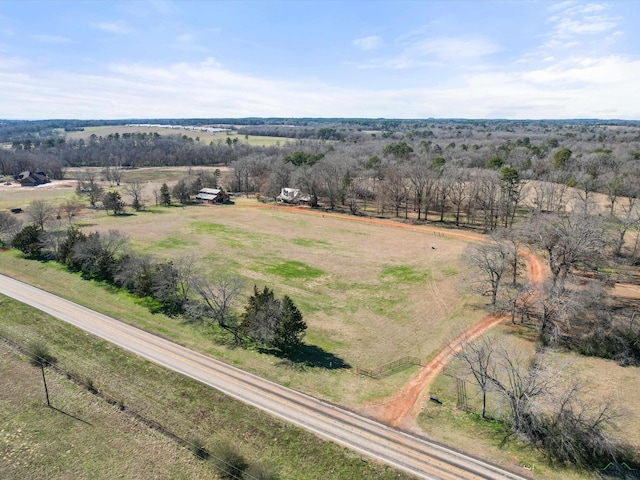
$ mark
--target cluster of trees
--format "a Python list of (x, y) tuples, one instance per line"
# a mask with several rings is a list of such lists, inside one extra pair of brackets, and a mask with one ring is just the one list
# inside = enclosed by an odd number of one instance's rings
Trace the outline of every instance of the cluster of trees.
[(466, 342), (458, 355), (464, 369), (459, 373), (472, 380), (482, 395), (482, 417), (487, 418), (487, 396), (491, 395), (496, 412), (515, 434), (527, 442), (542, 448), (551, 461), (576, 464), (582, 467), (600, 468), (613, 460), (621, 462), (630, 460), (633, 454), (628, 446), (612, 438), (611, 433), (618, 415), (610, 400), (603, 402), (585, 399), (587, 386), (565, 369), (552, 367), (544, 350), (539, 350), (532, 361), (527, 355), (508, 347), (495, 336), (486, 336), (474, 342)]
[[(513, 228), (495, 231), (488, 242), (467, 248), (465, 257), (480, 290), (490, 296), (492, 309), (510, 312), (512, 321), (537, 327), (540, 346), (568, 348), (586, 354), (612, 359), (623, 365), (640, 365), (640, 327), (635, 321), (638, 306), (631, 304), (618, 304), (610, 293), (612, 281), (598, 270), (611, 263), (610, 253), (615, 249), (617, 238), (608, 228), (607, 223), (600, 217), (582, 213), (564, 215), (539, 214)], [(546, 259), (549, 275), (539, 284), (531, 284), (523, 274), (521, 250), (524, 246), (535, 252), (542, 252)]]
[(140, 298), (145, 298), (150, 309), (173, 316), (183, 316), (190, 321), (205, 325), (210, 327), (214, 325), (231, 334), (237, 345), (258, 345), (288, 354), (301, 344), (307, 327), (300, 312), (289, 296), (276, 299), (273, 291), (265, 286), (261, 292), (254, 286), (254, 294), (250, 296), (242, 314), (238, 313), (238, 300), (242, 293), (242, 282), (236, 277), (217, 278), (212, 282), (201, 276), (196, 257), (186, 256), (175, 261), (159, 261), (149, 256), (136, 254), (129, 249), (127, 238), (113, 230), (106, 233), (95, 232), (86, 234), (73, 224), (65, 230), (45, 230), (45, 222), (48, 217), (37, 213), (49, 210), (45, 201), (34, 201), (28, 211), (29, 218), (40, 220), (21, 228), (19, 223), (8, 221), (11, 217), (0, 216), (1, 237), (8, 241), (12, 231), (11, 245), (31, 258), (54, 260), (64, 265), (71, 271), (80, 272), (85, 279), (102, 281), (126, 290)]
[(640, 130), (635, 122), (620, 122), (611, 125), (601, 122), (419, 121), (348, 119), (246, 119), (244, 123), (264, 129), (284, 129), (288, 138), (296, 138), (298, 129), (307, 133), (280, 146), (255, 147), (242, 142), (219, 142), (214, 145), (206, 145), (186, 137), (143, 133), (113, 134), (106, 137), (92, 136), (85, 140), (70, 140), (59, 137), (33, 136), (13, 140), (14, 149), (0, 149), (0, 170), (5, 174), (14, 174), (24, 170), (45, 170), (54, 178), (61, 178), (67, 166), (100, 166), (109, 174), (104, 177), (117, 185), (122, 168), (152, 165), (233, 165), (233, 175), (224, 187), (232, 191), (260, 194), (261, 198), (273, 199), (286, 187), (299, 188), (310, 195), (313, 207), (322, 202), (331, 209), (340, 208), (355, 214), (391, 215), (417, 221), (439, 221), (491, 231), (499, 226), (510, 226), (523, 211), (562, 213), (570, 209), (602, 214), (594, 203), (594, 193), (606, 194), (609, 213), (621, 236), (618, 255), (623, 253), (625, 232), (635, 229), (639, 220), (635, 203), (640, 185), (635, 180), (640, 174)]
[[(102, 186), (101, 178), (109, 181), (111, 185), (120, 185), (124, 172), (123, 167), (116, 166), (103, 169), (101, 177), (95, 170), (87, 169), (79, 173), (77, 183), (76, 192), (79, 196), (87, 199), (92, 208), (96, 208), (101, 203), (107, 212), (113, 212), (115, 216), (124, 213), (127, 205), (118, 191), (106, 191)], [(173, 199), (184, 205), (190, 202), (195, 195), (203, 188), (217, 188), (222, 173), (217, 169), (212, 172), (208, 171), (201, 171), (182, 177), (171, 189), (165, 182), (158, 191), (154, 191), (156, 205), (170, 206)], [(145, 194), (145, 184), (139, 181), (133, 181), (125, 183), (123, 191), (130, 201), (130, 206), (137, 212), (145, 209), (147, 202)]]

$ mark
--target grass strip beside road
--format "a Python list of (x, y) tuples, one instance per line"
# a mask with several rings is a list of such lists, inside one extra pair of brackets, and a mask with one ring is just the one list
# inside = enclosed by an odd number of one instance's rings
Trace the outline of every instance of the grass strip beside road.
[[(225, 443), (234, 445), (250, 463), (266, 466), (280, 478), (318, 479), (331, 478), (409, 478), (387, 467), (361, 460), (358, 455), (225, 396), (212, 389), (179, 375), (156, 366), (73, 327), (7, 298), (1, 297), (0, 333), (21, 344), (37, 341), (45, 343), (60, 367), (88, 380), (98, 389), (121, 401), (124, 405), (161, 424), (182, 438), (200, 438), (209, 450), (213, 451), (216, 444)], [(20, 377), (26, 382), (24, 388), (16, 388), (8, 400), (1, 394), (1, 416), (14, 419), (3, 427), (3, 435), (12, 439), (24, 432), (29, 432), (32, 451), (20, 453), (21, 459), (11, 465), (13, 478), (65, 478), (94, 467), (104, 479), (113, 471), (125, 472), (137, 463), (136, 448), (126, 449), (127, 454), (101, 452), (102, 444), (106, 450), (113, 444), (120, 445), (123, 433), (118, 425), (128, 423), (115, 406), (95, 404), (95, 397), (53, 373), (47, 375), (52, 379), (51, 397), (52, 405), (90, 423), (91, 427), (71, 419), (48, 419), (52, 411), (46, 410), (41, 376), (20, 374), (30, 368), (39, 373), (24, 360), (26, 368), (3, 359), (7, 348), (3, 347), (2, 368), (3, 378), (18, 386)], [(211, 478), (212, 472), (193, 461), (190, 451), (183, 450), (164, 455), (185, 468), (167, 468), (168, 475), (154, 478)], [(138, 425), (131, 442), (145, 451), (156, 447), (146, 446), (144, 428)], [(62, 441), (68, 429), (77, 430), (82, 441)], [(54, 476), (46, 476), (32, 473), (41, 472), (48, 461), (55, 465)], [(0, 444), (1, 449), (13, 451), (17, 449), (13, 441)], [(155, 454), (148, 452), (139, 458), (154, 462)], [(99, 465), (102, 458), (108, 458), (109, 467), (102, 471)], [(18, 416), (11, 414), (21, 404), (27, 408)], [(20, 401), (20, 395), (29, 396), (29, 402)], [(95, 409), (103, 411), (104, 416), (94, 414)], [(114, 421), (119, 427), (110, 428), (109, 424)], [(149, 431), (146, 435), (155, 437), (157, 433)], [(66, 457), (76, 459), (63, 462)]]

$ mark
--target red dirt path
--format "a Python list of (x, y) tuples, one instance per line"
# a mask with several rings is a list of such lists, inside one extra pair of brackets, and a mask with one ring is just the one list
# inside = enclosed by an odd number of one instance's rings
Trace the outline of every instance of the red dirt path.
[[(510, 319), (504, 315), (487, 315), (478, 323), (472, 326), (442, 349), (397, 393), (390, 399), (384, 403), (365, 407), (365, 413), (374, 417), (384, 423), (394, 426), (409, 429), (415, 426), (415, 421), (419, 413), (423, 397), (431, 384), (460, 350), (465, 342), (472, 341), (500, 323)], [(535, 288), (541, 286), (544, 280), (543, 269), (539, 258), (525, 252), (521, 252), (527, 259), (530, 281)]]

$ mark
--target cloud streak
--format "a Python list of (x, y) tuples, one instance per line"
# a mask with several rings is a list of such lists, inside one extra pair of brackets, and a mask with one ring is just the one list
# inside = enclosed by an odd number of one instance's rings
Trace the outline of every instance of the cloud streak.
[(93, 23), (91, 26), (96, 29), (112, 34), (123, 35), (131, 33), (132, 29), (125, 24), (125, 23), (121, 21), (115, 22), (105, 22)]
[[(7, 69), (0, 70), (0, 100), (7, 118), (90, 118), (295, 116), (394, 117), (413, 118), (444, 117), (489, 118), (493, 117), (524, 118), (561, 118), (584, 117), (617, 118), (640, 118), (640, 107), (629, 101), (626, 93), (635, 87), (635, 80), (640, 77), (640, 62), (614, 56), (599, 59), (579, 58), (543, 69), (510, 73), (471, 73), (464, 76), (461, 85), (447, 88), (349, 89), (319, 82), (312, 85), (300, 82), (267, 80), (231, 72), (211, 60), (195, 63), (182, 62), (165, 66), (141, 64), (113, 64), (104, 76), (49, 71), (38, 75)], [(14, 62), (13, 66), (19, 69), (24, 63)]]
[(383, 41), (381, 37), (376, 35), (371, 35), (373, 36), (369, 36), (353, 40), (352, 44), (359, 49), (367, 51), (377, 49), (383, 45)]

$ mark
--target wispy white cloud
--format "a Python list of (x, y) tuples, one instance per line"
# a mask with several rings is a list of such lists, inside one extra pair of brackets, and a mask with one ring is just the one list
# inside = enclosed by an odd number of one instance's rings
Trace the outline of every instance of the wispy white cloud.
[(424, 39), (414, 43), (405, 50), (405, 55), (415, 55), (420, 57), (431, 56), (447, 61), (452, 60), (477, 58), (492, 54), (502, 50), (499, 46), (490, 40), (480, 37), (438, 37)]
[(54, 35), (38, 34), (33, 36), (33, 38), (41, 42), (51, 44), (60, 44), (69, 43), (72, 41), (68, 38), (63, 36)]
[(207, 52), (207, 48), (204, 47), (198, 40), (196, 36), (192, 33), (185, 33), (179, 35), (175, 37), (175, 42), (173, 46), (179, 50), (191, 52), (199, 53)]
[(165, 16), (175, 15), (179, 10), (178, 6), (174, 1), (168, 0), (147, 0), (146, 4), (147, 3), (153, 11)]
[(401, 53), (385, 62), (385, 66), (400, 69), (440, 65), (452, 63), (457, 64), (469, 64), (479, 60), (484, 57), (501, 51), (501, 47), (490, 40), (480, 37), (433, 37), (416, 40), (406, 43)]
[[(640, 105), (630, 101), (636, 90), (636, 81), (640, 76), (640, 61), (618, 56), (601, 58), (577, 57), (569, 61), (552, 63), (544, 68), (523, 68), (515, 72), (468, 72), (452, 86), (411, 88), (346, 88), (321, 82), (284, 81), (239, 74), (223, 67), (213, 59), (164, 65), (140, 63), (119, 63), (111, 65), (105, 73), (93, 75), (51, 70), (39, 71), (16, 58), (11, 61), (11, 68), (0, 68), (0, 103), (7, 118), (89, 118), (261, 116), (346, 116), (422, 118), (430, 117), (508, 118), (566, 118), (587, 117), (640, 119)], [(0, 57), (0, 65), (7, 65), (7, 59)]]
[(362, 38), (354, 39), (352, 43), (354, 46), (365, 51), (377, 49), (383, 45), (383, 39), (379, 36), (373, 35), (365, 37)]
[(573, 2), (562, 2), (564, 3), (554, 5), (551, 10), (557, 13), (549, 17), (549, 22), (554, 25), (552, 34), (554, 38), (564, 38), (576, 35), (594, 35), (609, 32), (617, 27), (621, 19), (619, 17), (608, 15), (607, 12), (610, 8), (610, 5), (603, 3), (597, 3), (581, 4)]
[(474, 65), (485, 57), (501, 51), (502, 47), (488, 39), (481, 37), (435, 37), (417, 38), (413, 34), (409, 39), (402, 42), (400, 52), (394, 55), (372, 59), (362, 62), (351, 62), (350, 64), (359, 69), (388, 68), (401, 70), (428, 67), (438, 67), (450, 64), (454, 64), (468, 68), (475, 68)]
[(176, 37), (176, 41), (183, 44), (187, 44), (192, 43), (196, 40), (194, 35), (189, 33), (184, 34), (179, 35)]
[(132, 29), (128, 26), (122, 21), (118, 21), (116, 22), (105, 22), (93, 23), (91, 26), (96, 29), (106, 32), (119, 35), (132, 33)]

